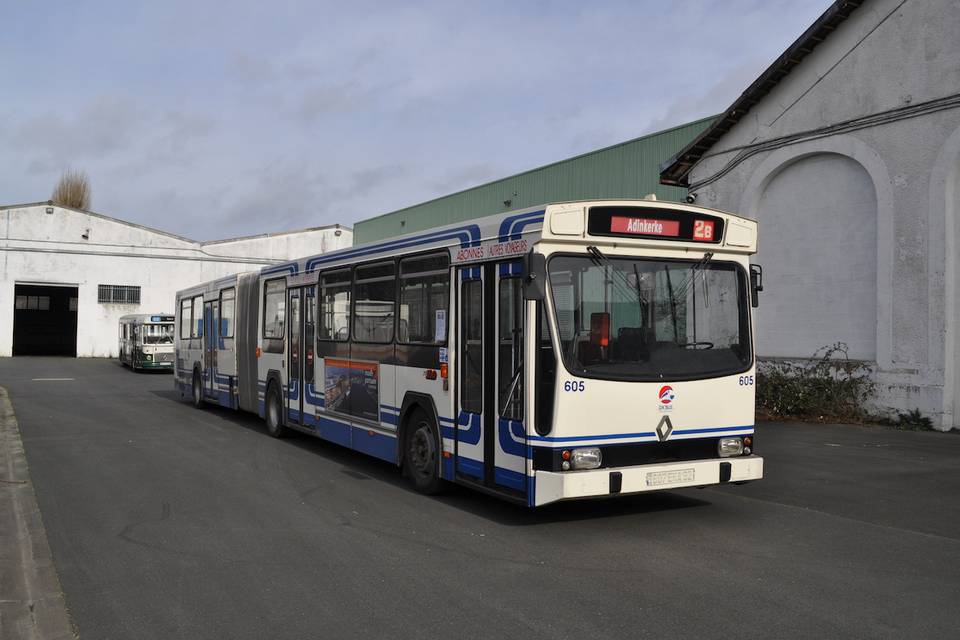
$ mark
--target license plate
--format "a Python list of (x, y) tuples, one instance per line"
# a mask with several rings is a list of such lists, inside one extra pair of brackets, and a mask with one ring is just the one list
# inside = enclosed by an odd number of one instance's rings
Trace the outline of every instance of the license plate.
[(695, 469), (694, 468), (684, 469), (654, 472), (646, 474), (646, 485), (649, 487), (673, 484), (694, 482), (695, 476)]

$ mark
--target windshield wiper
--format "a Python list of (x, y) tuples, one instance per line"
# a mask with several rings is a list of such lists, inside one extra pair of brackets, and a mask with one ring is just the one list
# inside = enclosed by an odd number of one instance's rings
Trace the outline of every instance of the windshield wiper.
[(602, 266), (607, 260), (606, 256), (595, 246), (587, 246), (587, 251), (591, 257), (591, 261), (598, 266)]

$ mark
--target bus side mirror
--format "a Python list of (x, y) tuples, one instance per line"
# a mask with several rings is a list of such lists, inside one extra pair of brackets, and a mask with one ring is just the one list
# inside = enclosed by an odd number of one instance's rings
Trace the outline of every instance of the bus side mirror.
[(759, 306), (758, 293), (763, 291), (763, 270), (761, 265), (755, 264), (750, 264), (750, 271), (751, 304), (755, 308)]
[(544, 255), (535, 253), (532, 250), (523, 257), (523, 294), (525, 300), (541, 301), (544, 300), (546, 293), (546, 260)]

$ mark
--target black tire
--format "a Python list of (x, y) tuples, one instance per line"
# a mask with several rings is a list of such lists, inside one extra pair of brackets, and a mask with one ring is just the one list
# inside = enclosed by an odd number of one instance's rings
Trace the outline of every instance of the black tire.
[(405, 474), (409, 477), (417, 491), (426, 494), (435, 494), (441, 491), (443, 487), (443, 482), (439, 475), (440, 452), (436, 426), (431, 418), (422, 409), (415, 409), (409, 416), (405, 433), (403, 465)]
[(195, 408), (203, 408), (204, 404), (202, 382), (201, 377), (198, 371), (194, 371), (192, 383), (192, 395), (191, 397), (192, 403)]
[(283, 404), (277, 384), (273, 383), (268, 388), (265, 400), (265, 420), (268, 433), (275, 438), (281, 438), (287, 436), (288, 430), (284, 425), (283, 414)]

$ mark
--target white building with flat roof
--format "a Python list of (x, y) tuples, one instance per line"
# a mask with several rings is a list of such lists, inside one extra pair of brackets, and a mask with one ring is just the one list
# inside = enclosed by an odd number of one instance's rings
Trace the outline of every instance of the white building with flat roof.
[(23, 355), (61, 355), (85, 357), (116, 357), (118, 353), (118, 319), (129, 313), (173, 313), (176, 291), (201, 282), (304, 256), (352, 246), (352, 229), (337, 225), (218, 241), (199, 242), (104, 215), (47, 203), (0, 206), (0, 356)]

